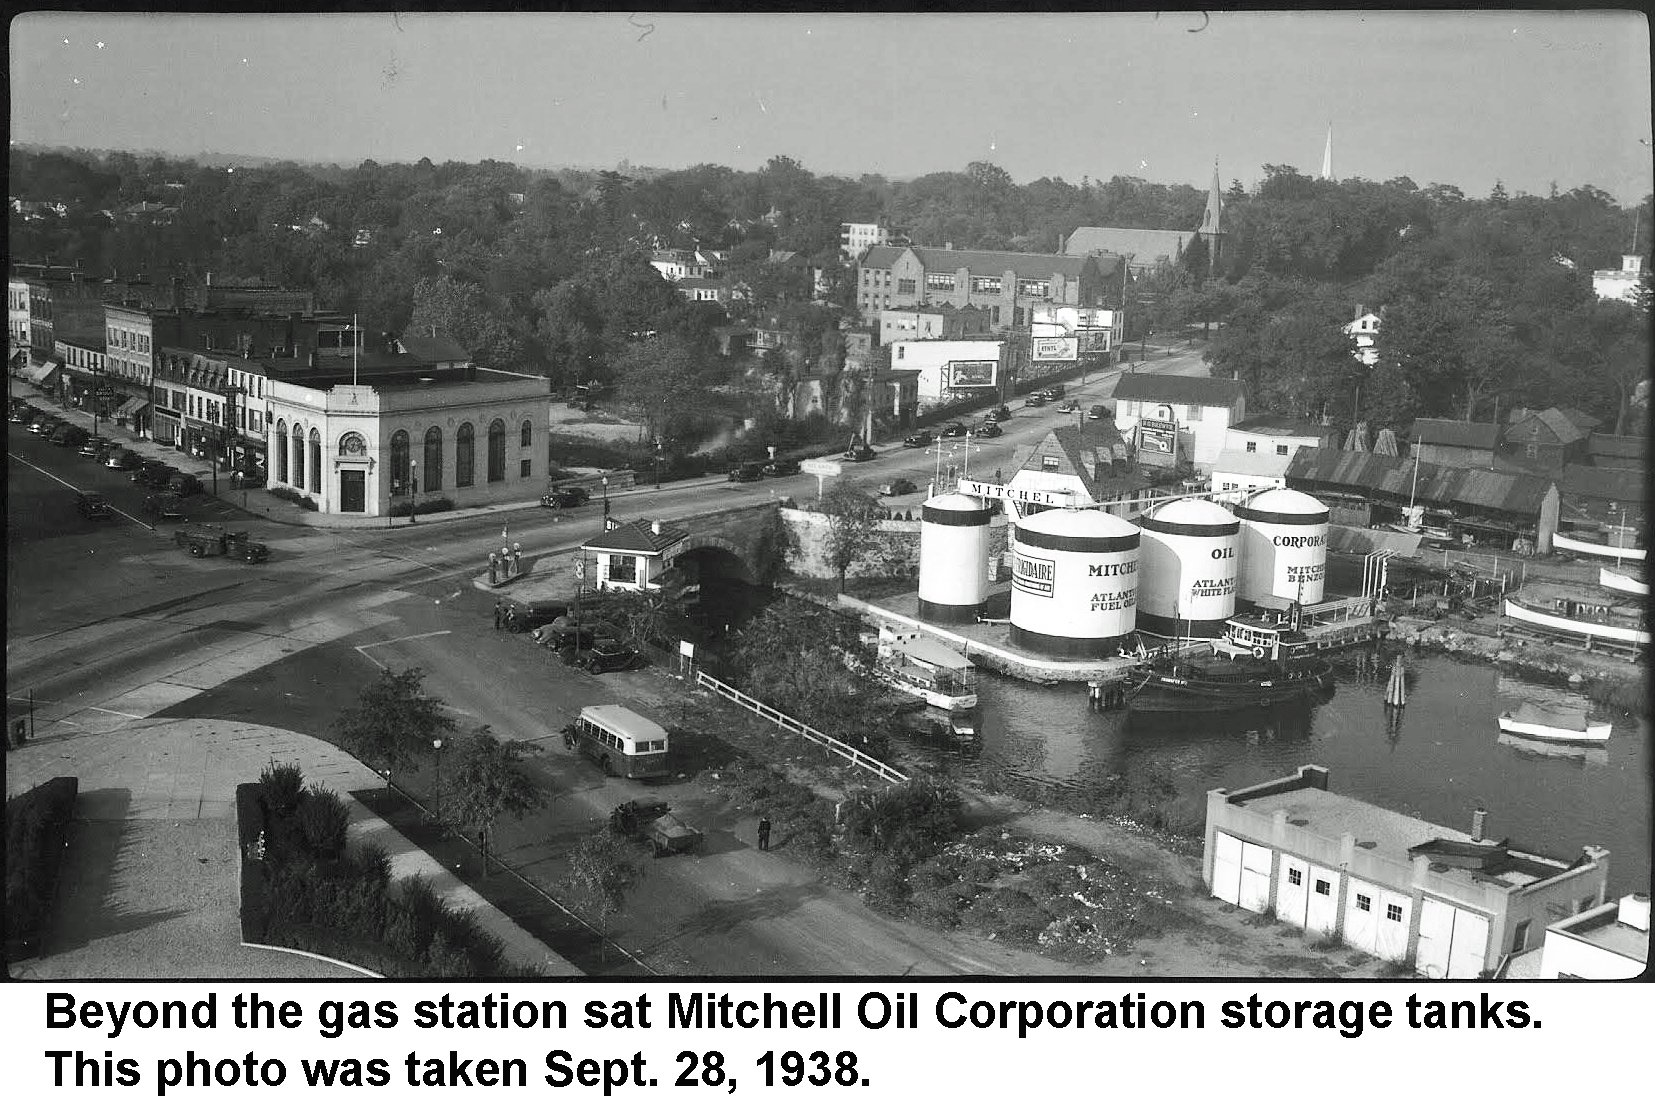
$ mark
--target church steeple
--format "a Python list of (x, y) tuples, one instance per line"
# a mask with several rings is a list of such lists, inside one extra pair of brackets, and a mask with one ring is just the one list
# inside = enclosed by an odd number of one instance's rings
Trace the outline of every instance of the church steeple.
[(1212, 180), (1207, 203), (1198, 233), (1206, 242), (1209, 258), (1209, 268), (1215, 268), (1219, 260), (1223, 235), (1222, 220), (1223, 205), (1217, 159), (1215, 158)]
[(1333, 171), (1332, 156), (1332, 124), (1329, 122), (1323, 160), (1321, 169), (1320, 178), (1331, 182), (1335, 179)]

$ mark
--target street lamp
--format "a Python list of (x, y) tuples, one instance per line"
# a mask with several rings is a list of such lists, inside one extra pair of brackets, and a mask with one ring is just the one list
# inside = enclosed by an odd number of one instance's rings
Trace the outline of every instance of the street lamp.
[(418, 462), (413, 460), (410, 464), (410, 525), (416, 524), (418, 481), (417, 475), (418, 469)]
[(433, 738), (431, 742), (434, 753), (435, 785), (434, 806), (434, 813), (437, 820), (441, 820), (442, 783), (441, 778), (441, 754), (444, 744), (442, 738)]
[(657, 490), (660, 488), (661, 480), (661, 463), (663, 458), (662, 449), (662, 443), (660, 438), (655, 438), (654, 442), (655, 452), (654, 459), (655, 473), (654, 483)]
[(602, 491), (603, 495), (603, 514), (604, 528), (607, 529), (607, 523), (610, 512), (609, 493), (609, 478), (607, 474), (603, 474), (601, 478)]

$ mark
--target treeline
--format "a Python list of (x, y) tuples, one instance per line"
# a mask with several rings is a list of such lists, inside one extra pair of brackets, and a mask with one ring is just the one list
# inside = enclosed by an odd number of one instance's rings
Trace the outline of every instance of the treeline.
[[(897, 183), (879, 175), (819, 176), (783, 156), (750, 173), (708, 164), (670, 172), (544, 171), (493, 161), (316, 167), (284, 162), (230, 169), (163, 157), (11, 150), (11, 195), (67, 204), (67, 217), (10, 218), (13, 258), (82, 264), (91, 271), (262, 280), (315, 289), (321, 303), (358, 312), (375, 328), (435, 327), (470, 348), (479, 363), (546, 374), (561, 383), (616, 380), (670, 355), (674, 385), (649, 396), (658, 414), (732, 381), (732, 365), (714, 355), (714, 327), (775, 316), (798, 339), (785, 364), (765, 366), (780, 375), (834, 367), (836, 322), (852, 310), (853, 283), (837, 257), (840, 222), (886, 220), (922, 244), (1048, 252), (1082, 224), (1192, 230), (1200, 221), (1206, 189), (1118, 176), (1106, 182), (1044, 178), (1020, 185), (986, 161)], [(1495, 192), (1475, 200), (1451, 185), (1311, 179), (1290, 166), (1266, 165), (1258, 187), (1228, 186), (1223, 249), (1211, 273), (1199, 242), (1176, 270), (1134, 282), (1127, 301), (1130, 334), (1216, 324), (1213, 367), (1247, 381), (1255, 408), (1399, 425), (1418, 415), (1493, 417), (1495, 403), (1569, 404), (1623, 423), (1648, 357), (1643, 315), (1591, 295), (1591, 270), (1617, 266), (1641, 219), (1640, 251), (1655, 234), (1647, 196), (1637, 213), (1590, 185), (1542, 196)], [(687, 303), (646, 264), (653, 245), (731, 250), (728, 273), (753, 288), (753, 300), (729, 307)], [(1379, 366), (1357, 367), (1339, 330), (1360, 305), (1385, 313)], [(770, 262), (771, 250), (792, 251), (825, 270), (830, 302), (814, 306), (802, 270)], [(160, 218), (134, 205), (177, 208)]]

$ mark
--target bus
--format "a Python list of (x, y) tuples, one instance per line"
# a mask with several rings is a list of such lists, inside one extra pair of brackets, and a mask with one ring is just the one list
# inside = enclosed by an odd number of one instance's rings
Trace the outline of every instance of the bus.
[(576, 721), (565, 730), (565, 739), (568, 746), (596, 762), (606, 774), (634, 779), (653, 779), (667, 776), (668, 731), (660, 725), (618, 704), (584, 707)]

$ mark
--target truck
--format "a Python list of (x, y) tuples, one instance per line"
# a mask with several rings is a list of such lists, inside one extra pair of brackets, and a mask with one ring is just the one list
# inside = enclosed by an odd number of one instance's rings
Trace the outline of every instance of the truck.
[(269, 558), (269, 549), (265, 544), (251, 539), (246, 530), (228, 531), (221, 526), (210, 524), (193, 524), (176, 530), (174, 536), (175, 542), (182, 548), (187, 548), (191, 555), (199, 557), (218, 554), (234, 556), (249, 563), (262, 562)]
[(699, 850), (703, 840), (703, 832), (686, 824), (671, 812), (668, 803), (656, 801), (644, 802), (630, 800), (615, 807), (610, 816), (611, 829), (620, 835), (649, 844), (656, 857)]

